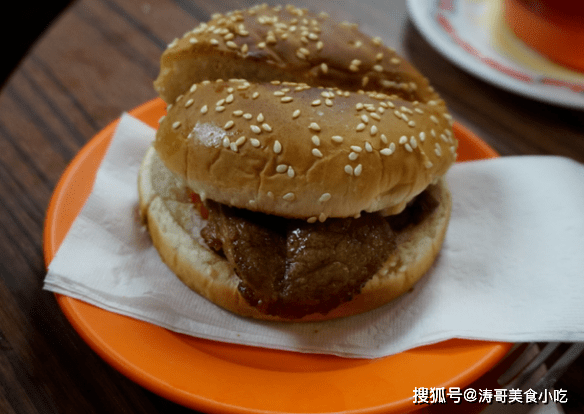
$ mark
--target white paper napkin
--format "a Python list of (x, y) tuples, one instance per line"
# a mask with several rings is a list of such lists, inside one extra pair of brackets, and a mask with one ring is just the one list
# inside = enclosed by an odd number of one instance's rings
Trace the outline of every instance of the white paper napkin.
[(221, 309), (186, 288), (161, 261), (137, 218), (137, 174), (140, 162), (154, 135), (154, 130), (124, 113), (97, 177), (92, 193), (51, 264), (45, 280), (45, 289), (83, 300), (106, 309), (153, 323), (174, 331), (214, 340), (287, 350), (369, 358), (389, 355), (419, 346), (454, 338), (506, 341), (584, 341), (584, 166), (566, 158), (547, 156), (502, 157), (497, 159), (456, 164), (447, 175), (454, 201), (451, 221), (443, 248), (433, 268), (409, 293), (390, 304), (362, 315), (321, 323), (277, 323), (257, 321), (239, 317)]

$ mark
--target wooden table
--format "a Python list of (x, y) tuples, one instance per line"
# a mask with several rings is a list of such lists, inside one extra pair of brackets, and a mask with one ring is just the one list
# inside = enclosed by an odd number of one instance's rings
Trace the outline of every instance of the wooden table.
[[(96, 355), (77, 334), (62, 314), (53, 295), (42, 290), (45, 269), (42, 246), (43, 223), (49, 200), (59, 177), (73, 157), (93, 135), (125, 111), (155, 97), (152, 83), (158, 72), (160, 54), (167, 44), (217, 11), (222, 12), (251, 5), (248, 1), (187, 0), (79, 0), (66, 10), (42, 36), (1, 90), (0, 103), (0, 412), (8, 414), (57, 413), (179, 413), (190, 411), (149, 392), (117, 372)], [(446, 100), (456, 120), (479, 135), (502, 155), (531, 154), (557, 154), (584, 162), (584, 113), (536, 102), (496, 88), (459, 69), (434, 50), (409, 21), (404, 1), (387, 2), (354, 0), (308, 2), (297, 0), (290, 3), (315, 10), (325, 10), (336, 19), (360, 22), (363, 31), (381, 38), (420, 68)], [(582, 412), (584, 408), (584, 358), (580, 358), (557, 386), (568, 390), (569, 403), (565, 407), (566, 412)]]

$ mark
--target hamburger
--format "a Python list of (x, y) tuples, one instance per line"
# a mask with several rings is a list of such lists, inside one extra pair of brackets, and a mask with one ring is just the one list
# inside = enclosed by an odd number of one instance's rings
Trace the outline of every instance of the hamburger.
[[(286, 321), (323, 320), (360, 313), (379, 307), (408, 291), (429, 269), (440, 249), (450, 217), (451, 198), (443, 176), (455, 160), (457, 143), (452, 134), (452, 121), (446, 107), (422, 75), (378, 41), (361, 34), (353, 25), (333, 23), (325, 15), (313, 15), (301, 9), (260, 6), (246, 11), (214, 16), (213, 20), (186, 34), (163, 54), (160, 75), (154, 85), (168, 105), (153, 144), (144, 159), (139, 174), (140, 212), (162, 260), (187, 286), (214, 303), (234, 313), (260, 319)], [(285, 52), (302, 44), (307, 52), (302, 57)], [(277, 42), (260, 41), (272, 33)]]

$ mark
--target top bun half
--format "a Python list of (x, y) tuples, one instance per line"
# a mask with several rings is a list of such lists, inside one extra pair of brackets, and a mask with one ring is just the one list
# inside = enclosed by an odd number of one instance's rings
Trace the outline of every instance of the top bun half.
[(261, 5), (245, 10), (213, 15), (211, 20), (184, 34), (182, 38), (174, 40), (162, 54), (160, 73), (153, 85), (162, 99), (171, 104), (193, 84), (206, 80), (225, 79), (246, 79), (253, 82), (268, 82), (273, 80), (299, 82), (313, 86), (336, 87), (348, 91), (369, 90), (398, 96), (406, 100), (424, 102), (440, 99), (427, 80), (408, 62), (397, 54), (394, 50), (383, 45), (380, 38), (372, 38), (360, 32), (355, 24), (335, 22), (324, 13), (316, 14), (293, 6), (275, 7)]
[(243, 80), (217, 81), (195, 84), (168, 107), (168, 113), (161, 121), (154, 145), (166, 167), (184, 180), (188, 186), (202, 197), (232, 206), (285, 217), (306, 219), (310, 221), (323, 220), (329, 217), (357, 217), (362, 211), (394, 214), (402, 210), (409, 201), (442, 176), (455, 161), (457, 143), (453, 136), (450, 117), (443, 101), (413, 102), (394, 96), (373, 92), (350, 92), (332, 88), (317, 88), (290, 82), (253, 83)]

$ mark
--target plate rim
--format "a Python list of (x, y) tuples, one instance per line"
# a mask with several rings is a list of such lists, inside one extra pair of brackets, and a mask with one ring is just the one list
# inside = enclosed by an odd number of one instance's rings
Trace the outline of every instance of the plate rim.
[[(191, 393), (172, 385), (169, 381), (153, 376), (152, 372), (120, 355), (119, 344), (108, 343), (94, 327), (84, 319), (89, 312), (106, 313), (122, 324), (129, 323), (147, 331), (150, 327), (157, 331), (164, 331), (173, 336), (180, 335), (159, 327), (102, 309), (65, 295), (55, 294), (58, 305), (74, 328), (87, 344), (110, 365), (136, 383), (165, 398), (190, 408), (214, 412), (260, 413), (270, 411), (263, 408), (243, 407)], [(78, 153), (67, 167), (54, 190), (46, 215), (43, 238), (43, 248), (45, 255), (45, 264), (47, 268), (60, 243), (55, 238), (58, 210), (57, 199), (66, 191), (78, 165), (87, 161), (100, 145), (107, 147), (118, 123), (119, 117), (96, 134)], [(454, 347), (486, 347), (483, 357), (475, 362), (475, 366), (467, 368), (444, 384), (456, 382), (456, 386), (468, 385), (484, 374), (504, 356), (513, 344), (508, 343), (462, 340), (452, 340), (447, 342), (414, 349), (406, 352), (414, 355), (426, 352), (444, 344)], [(290, 358), (298, 357), (313, 362), (320, 361), (325, 365), (330, 361), (344, 358), (327, 355), (301, 354), (285, 351), (259, 349), (242, 345), (225, 344), (196, 338), (189, 338), (190, 342), (218, 347), (234, 349), (238, 352), (251, 352), (252, 358), (254, 352), (271, 353), (277, 358), (285, 354)], [(163, 110), (165, 103), (159, 98), (155, 98), (133, 109), (128, 113), (156, 128), (159, 115), (153, 116), (152, 112)], [(352, 413), (397, 412), (419, 408), (412, 405), (413, 391), (409, 398), (393, 401), (380, 405), (348, 410)], [(499, 156), (491, 147), (459, 123), (455, 122), (454, 127), (455, 134), (462, 135), (471, 142), (474, 149), (482, 154), (482, 158), (493, 158)], [(381, 368), (396, 356), (390, 356), (367, 361), (360, 365), (376, 365)], [(350, 370), (352, 374), (359, 373), (359, 364), (348, 364), (346, 360), (341, 370)], [(190, 350), (202, 353), (196, 356), (213, 360), (213, 356), (198, 348), (194, 350), (191, 346)], [(208, 364), (230, 364), (219, 359), (215, 361), (203, 362), (204, 368), (209, 369)], [(103, 155), (98, 159), (97, 166), (101, 163)], [(91, 190), (84, 189), (87, 196)], [(349, 359), (354, 362), (360, 359)], [(331, 409), (338, 411), (338, 407)], [(74, 217), (70, 219), (72, 224)]]

